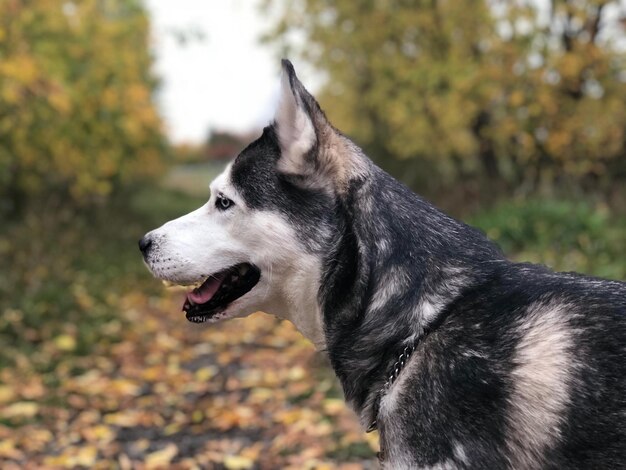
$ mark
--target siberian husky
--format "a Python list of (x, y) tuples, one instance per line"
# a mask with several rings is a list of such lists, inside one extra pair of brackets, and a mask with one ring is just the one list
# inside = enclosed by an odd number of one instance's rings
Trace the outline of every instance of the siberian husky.
[(147, 234), (139, 243), (146, 262), (155, 277), (181, 285), (201, 284), (187, 294), (183, 309), (189, 321), (212, 323), (262, 310), (289, 320), (320, 349), (326, 350), (346, 396), (366, 430), (379, 429), (381, 440), (381, 463), (387, 469), (591, 469), (626, 468), (626, 284), (569, 273), (554, 273), (542, 266), (513, 263), (482, 233), (440, 212), (372, 163), (358, 147), (330, 124), (316, 101), (302, 85), (289, 61), (283, 61), (281, 96), (275, 119), (210, 185), (211, 196), (204, 206)]

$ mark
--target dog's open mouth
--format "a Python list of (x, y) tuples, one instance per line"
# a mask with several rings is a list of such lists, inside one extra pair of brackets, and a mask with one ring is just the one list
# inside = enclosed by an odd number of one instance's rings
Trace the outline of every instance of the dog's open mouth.
[(192, 322), (199, 323), (209, 320), (227, 309), (228, 305), (248, 292), (257, 284), (260, 278), (260, 270), (254, 265), (247, 263), (242, 263), (209, 276), (199, 287), (188, 293), (183, 308), (187, 319)]

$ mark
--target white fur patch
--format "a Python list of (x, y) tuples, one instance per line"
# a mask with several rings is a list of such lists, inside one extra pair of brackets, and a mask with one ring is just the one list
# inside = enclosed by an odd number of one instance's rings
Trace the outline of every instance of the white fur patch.
[(392, 457), (390, 456), (388, 460), (383, 462), (382, 468), (386, 470), (458, 470), (466, 467), (460, 467), (453, 459), (446, 459), (433, 465), (421, 466), (416, 466), (412, 458), (408, 455), (399, 458), (396, 456)]
[(306, 174), (304, 155), (311, 150), (315, 143), (316, 139), (315, 129), (310, 117), (294, 94), (291, 87), (288, 74), (284, 71), (281, 78), (281, 93), (278, 107), (275, 118), (281, 151), (281, 157), (279, 164), (280, 171), (290, 174)]
[(440, 462), (433, 465), (422, 467), (420, 467), (420, 470), (455, 470), (459, 469), (459, 467), (454, 461), (450, 459), (446, 459), (446, 460)]
[(546, 451), (558, 442), (560, 434), (561, 419), (569, 401), (572, 374), (576, 366), (576, 360), (572, 353), (574, 345), (573, 332), (567, 321), (569, 305), (537, 304), (529, 308), (528, 316), (518, 325), (522, 337), (515, 350), (513, 361), (516, 366), (512, 371), (513, 389), (509, 405), (507, 443), (511, 453), (511, 468), (541, 468)]
[(454, 442), (453, 449), (454, 455), (456, 459), (460, 462), (465, 465), (469, 465), (469, 459), (467, 455), (466, 451), (464, 447), (461, 443), (457, 442)]
[(408, 455), (399, 458), (396, 456), (391, 457), (386, 455), (387, 460), (383, 461), (382, 465), (382, 469), (386, 470), (420, 470), (419, 468), (417, 469), (416, 468), (413, 462), (413, 459)]
[[(417, 355), (418, 354), (413, 354), (396, 380), (381, 398), (380, 405), (379, 416), (384, 419), (392, 416), (395, 411), (396, 411), (399, 400), (404, 390), (406, 380), (413, 375), (418, 366), (419, 361)], [(386, 421), (386, 425), (391, 424)]]
[[(387, 256), (391, 253), (391, 244), (389, 240), (383, 237), (381, 237), (375, 241), (375, 244), (378, 251), (377, 255), (381, 258), (383, 258)], [(369, 197), (368, 200), (370, 200)]]
[[(261, 277), (257, 285), (249, 292), (231, 303), (221, 317), (238, 317), (262, 310), (293, 322), (296, 327), (319, 348), (323, 349), (325, 344), (321, 312), (317, 297), (321, 281), (321, 264), (319, 258), (307, 253), (290, 223), (280, 214), (268, 211), (250, 210), (231, 184), (229, 167), (211, 183), (211, 197), (205, 205), (189, 214), (169, 222), (149, 234), (153, 239), (156, 246), (150, 253), (147, 263), (156, 277), (179, 284), (192, 283), (206, 279), (210, 275), (240, 263), (252, 263), (260, 269)], [(218, 192), (235, 202), (234, 206), (225, 211), (218, 210), (214, 205)]]
[(426, 297), (421, 300), (417, 310), (421, 312), (421, 319), (424, 325), (429, 324), (432, 320), (436, 318), (438, 314), (443, 308), (446, 304), (446, 300), (440, 297), (433, 296), (431, 297)]
[(455, 300), (461, 293), (462, 289), (466, 288), (470, 279), (464, 269), (451, 266), (441, 268), (445, 278), (438, 292), (424, 294), (414, 312), (414, 317), (416, 322), (421, 325), (426, 326), (430, 324), (448, 304)]
[(406, 269), (400, 266), (394, 265), (387, 270), (377, 284), (376, 292), (375, 290), (372, 300), (369, 306), (369, 311), (375, 311), (383, 307), (395, 296), (409, 288), (409, 283), (410, 279), (409, 274)]
[(396, 414), (406, 385), (406, 381), (412, 376), (421, 363), (419, 353), (414, 353), (409, 359), (404, 368), (396, 380), (381, 398), (378, 419), (384, 423), (385, 432), (383, 437), (387, 437), (384, 442), (385, 456), (385, 463), (384, 468), (395, 469), (408, 469), (415, 468), (411, 455), (407, 452), (404, 434), (404, 425), (397, 419)]

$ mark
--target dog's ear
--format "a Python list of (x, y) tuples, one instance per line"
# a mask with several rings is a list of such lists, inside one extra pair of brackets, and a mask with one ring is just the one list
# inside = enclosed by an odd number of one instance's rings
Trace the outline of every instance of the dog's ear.
[(336, 131), (329, 122), (315, 99), (304, 87), (297, 77), (293, 66), (290, 61), (283, 59), (280, 97), (279, 104), (273, 124), (275, 128), (281, 152), (278, 162), (278, 170), (284, 174), (293, 176), (305, 186), (340, 189), (348, 176), (347, 172), (355, 149), (353, 145)]
[(280, 169), (286, 173), (301, 174), (306, 173), (305, 162), (306, 157), (318, 143), (313, 114), (319, 110), (319, 106), (297, 78), (294, 68), (290, 61), (282, 59), (282, 67), (281, 86), (279, 103), (274, 122), (281, 150)]

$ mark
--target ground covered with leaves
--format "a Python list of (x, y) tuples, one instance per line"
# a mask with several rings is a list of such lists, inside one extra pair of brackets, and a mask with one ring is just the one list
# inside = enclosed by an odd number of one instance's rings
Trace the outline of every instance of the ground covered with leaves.
[[(307, 341), (288, 324), (261, 313), (243, 319), (209, 327), (187, 323), (180, 311), (181, 295), (150, 298), (138, 293), (123, 297), (124, 328), (117, 343), (96, 345), (88, 356), (67, 358), (58, 362), (53, 375), (56, 381), (46, 383), (25, 358), (17, 369), (6, 368), (0, 372), (0, 420), (0, 465), (3, 469), (18, 468), (213, 468), (217, 469), (280, 468), (307, 469), (339, 468), (350, 469), (373, 468), (373, 453), (377, 446), (376, 438), (362, 433), (353, 415), (345, 407), (332, 374)], [(70, 352), (77, 346), (71, 335), (60, 335), (46, 346), (46, 354), (55, 355)], [(120, 329), (122, 322), (114, 320), (102, 327), (113, 330)]]

